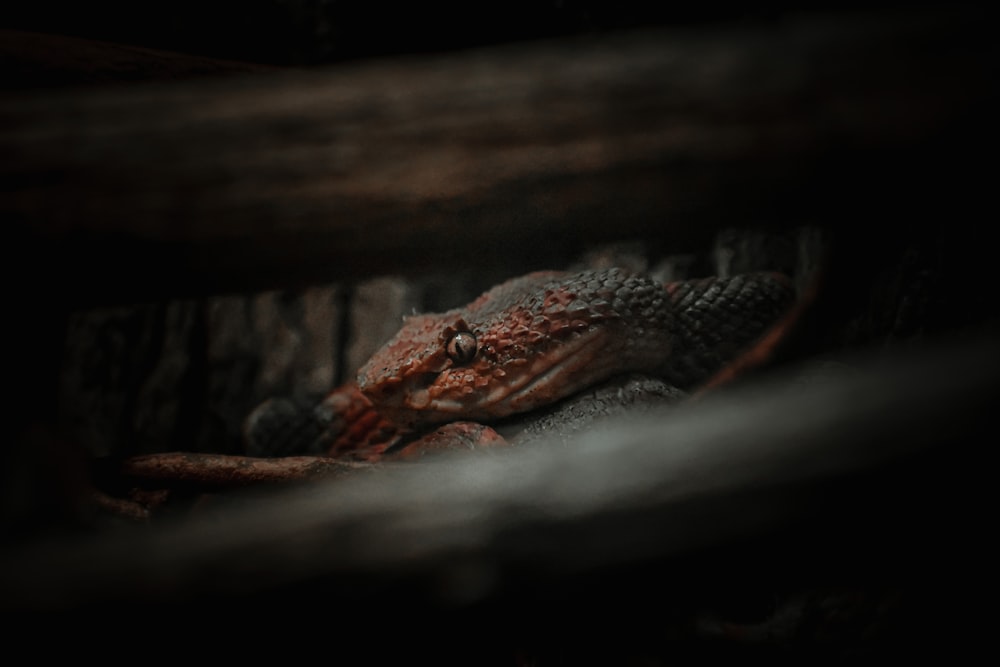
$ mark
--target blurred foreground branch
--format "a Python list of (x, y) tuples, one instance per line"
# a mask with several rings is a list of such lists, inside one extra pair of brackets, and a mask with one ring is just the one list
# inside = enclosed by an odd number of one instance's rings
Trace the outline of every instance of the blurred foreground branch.
[[(825, 550), (795, 565), (820, 577), (842, 571), (845, 552), (865, 566), (888, 559), (896, 577), (913, 568), (925, 583), (944, 577), (955, 582), (974, 575), (988, 487), (979, 483), (986, 470), (984, 433), (995, 418), (1000, 377), (1000, 347), (979, 339), (861, 364), (860, 369), (807, 382), (799, 375), (716, 395), (657, 417), (610, 425), (569, 446), (543, 446), (496, 452), (489, 456), (459, 456), (247, 498), (242, 503), (156, 529), (16, 547), (0, 558), (0, 606), (7, 610), (70, 608), (110, 602), (127, 606), (191, 601), (231, 594), (244, 601), (278, 593), (317, 596), (345, 610), (365, 601), (385, 610), (408, 604), (453, 604), (495, 599), (519, 584), (530, 583), (533, 595), (549, 593), (566, 577), (624, 576), (633, 565), (651, 561), (670, 563), (704, 549), (791, 530), (797, 542), (812, 529), (824, 535)], [(674, 583), (721, 574), (689, 565), (656, 570)], [(949, 554), (943, 561), (925, 546), (933, 543)], [(738, 568), (738, 551), (728, 550), (726, 559)], [(957, 574), (951, 560), (964, 563)]]

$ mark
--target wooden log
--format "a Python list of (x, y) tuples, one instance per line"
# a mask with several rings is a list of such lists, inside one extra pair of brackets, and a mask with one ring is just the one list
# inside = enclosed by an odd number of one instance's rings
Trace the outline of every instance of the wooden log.
[[(851, 217), (880, 222), (886, 209), (922, 212), (927, 202), (961, 201), (956, 188), (968, 183), (959, 151), (988, 124), (981, 104), (992, 91), (993, 42), (972, 13), (904, 13), (790, 20), (722, 30), (657, 30), (492, 48), (447, 55), (346, 65), (323, 70), (104, 89), (9, 94), (0, 103), (0, 213), (20, 257), (41, 268), (39, 292), (81, 304), (297, 285), (381, 273), (414, 273), (462, 268), (505, 274), (562, 264), (595, 242), (639, 237), (675, 250), (704, 245), (720, 225), (760, 225)], [(73, 279), (46, 280), (55, 272)]]
[[(1000, 351), (995, 340), (966, 337), (894, 356), (854, 359), (850, 372), (786, 376), (774, 384), (749, 387), (668, 412), (606, 424), (569, 447), (544, 443), (477, 456), (463, 454), (273, 493), (152, 530), (21, 543), (0, 553), (0, 610), (18, 612), (60, 609), (120, 608), (134, 611), (176, 602), (193, 609), (206, 599), (264, 611), (275, 601), (327, 605), (340, 630), (370, 625), (380, 610), (463, 609), (490, 599), (521, 615), (545, 598), (573, 604), (564, 583), (572, 582), (595, 623), (631, 610), (646, 615), (653, 580), (673, 591), (691, 582), (703, 593), (731, 572), (733, 581), (789, 575), (797, 586), (844, 580), (851, 586), (888, 576), (920, 591), (944, 583), (975, 599), (980, 587), (971, 583), (994, 565), (980, 547), (987, 540), (992, 491), (985, 451), (1000, 379)], [(644, 580), (637, 588), (616, 587), (615, 605), (597, 595), (596, 584), (627, 581), (633, 566), (655, 561), (657, 579)], [(756, 571), (734, 546), (755, 537), (764, 537), (770, 564)], [(721, 560), (684, 559), (716, 546), (722, 549)], [(668, 596), (658, 600), (657, 614), (673, 602)]]

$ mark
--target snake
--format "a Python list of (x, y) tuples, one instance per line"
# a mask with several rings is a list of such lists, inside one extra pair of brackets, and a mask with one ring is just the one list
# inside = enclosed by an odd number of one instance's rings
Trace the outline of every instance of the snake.
[[(252, 413), (243, 427), (251, 454), (281, 455), (322, 452), (329, 456), (375, 462), (397, 452), (440, 448), (441, 425), (457, 425), (446, 437), (469, 432), (470, 425), (487, 424), (535, 412), (618, 377), (634, 374), (653, 377), (685, 391), (711, 385), (715, 378), (731, 375), (763, 346), (796, 301), (796, 291), (789, 278), (777, 272), (760, 272), (659, 283), (650, 276), (618, 268), (571, 272), (541, 271), (511, 279), (483, 293), (469, 304), (440, 313), (426, 313), (405, 317), (401, 328), (359, 369), (356, 379), (333, 390), (317, 405), (304, 409), (268, 400)], [(496, 439), (492, 431), (476, 430), (479, 441)], [(420, 437), (437, 429), (437, 440)]]

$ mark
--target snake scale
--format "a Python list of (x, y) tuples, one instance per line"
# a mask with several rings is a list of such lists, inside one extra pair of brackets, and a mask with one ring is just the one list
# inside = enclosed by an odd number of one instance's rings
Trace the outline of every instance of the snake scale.
[[(707, 384), (759, 342), (796, 300), (791, 282), (780, 274), (764, 272), (673, 282), (663, 285), (646, 276), (613, 268), (578, 272), (536, 272), (501, 283), (464, 307), (441, 313), (407, 316), (400, 330), (359, 370), (356, 380), (332, 391), (318, 405), (302, 407), (280, 400), (267, 401), (251, 414), (245, 425), (249, 453), (260, 456), (311, 453), (369, 461), (379, 460), (402, 449), (413, 452), (412, 440), (443, 424), (457, 426), (445, 439), (468, 432), (471, 423), (490, 422), (536, 411), (615, 377), (633, 373), (656, 377), (685, 391)], [(440, 431), (437, 440), (417, 440), (415, 447), (440, 448)]]

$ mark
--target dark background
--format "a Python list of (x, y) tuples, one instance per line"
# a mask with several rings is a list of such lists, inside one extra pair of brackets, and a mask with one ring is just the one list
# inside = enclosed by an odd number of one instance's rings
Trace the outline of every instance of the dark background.
[(932, 7), (940, 3), (865, 2), (824, 2), (818, 3), (768, 2), (763, 3), (598, 1), (517, 2), (474, 5), (442, 2), (388, 3), (338, 2), (331, 0), (218, 0), (210, 3), (185, 0), (140, 3), (117, 0), (94, 0), (87, 2), (60, 2), (8, 3), (0, 15), (3, 27), (86, 37), (213, 57), (276, 65), (311, 65), (395, 54), (440, 52), (461, 48), (549, 37), (589, 34), (648, 26), (689, 25), (781, 19), (787, 15), (904, 8), (908, 10)]

